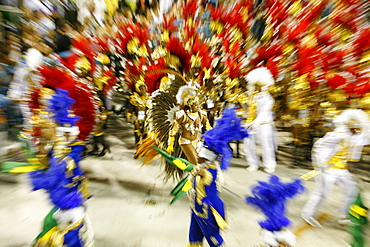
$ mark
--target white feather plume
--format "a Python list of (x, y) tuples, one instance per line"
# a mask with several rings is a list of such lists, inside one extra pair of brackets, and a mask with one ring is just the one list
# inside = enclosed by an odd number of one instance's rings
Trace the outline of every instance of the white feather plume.
[(35, 70), (42, 64), (43, 60), (43, 56), (41, 52), (34, 48), (29, 48), (31, 49), (28, 49), (26, 54), (26, 58), (25, 58), (27, 66), (32, 70)]
[(269, 69), (265, 67), (259, 67), (249, 72), (246, 76), (246, 78), (248, 82), (248, 90), (249, 94), (253, 93), (255, 88), (255, 84), (257, 83), (261, 83), (265, 85), (263, 87), (262, 89), (263, 91), (275, 83), (274, 79)]
[(370, 137), (370, 119), (367, 113), (360, 109), (348, 109), (343, 111), (340, 115), (336, 116), (333, 121), (335, 125), (337, 128), (346, 126), (348, 128), (347, 124), (352, 120), (358, 121), (361, 129), (361, 132), (365, 134), (366, 136)]
[(274, 84), (274, 80), (272, 75), (269, 69), (265, 67), (259, 67), (249, 72), (246, 76), (247, 81), (252, 84), (255, 84), (259, 82), (265, 84), (266, 86), (270, 86)]

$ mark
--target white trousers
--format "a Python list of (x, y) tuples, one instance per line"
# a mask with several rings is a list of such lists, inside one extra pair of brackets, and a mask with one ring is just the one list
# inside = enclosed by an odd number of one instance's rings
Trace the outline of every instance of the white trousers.
[(345, 195), (344, 200), (339, 210), (340, 218), (347, 218), (349, 208), (354, 202), (359, 192), (357, 184), (350, 173), (347, 169), (336, 169), (332, 170), (328, 170), (320, 174), (315, 177), (316, 183), (317, 185), (314, 191), (312, 192), (308, 201), (305, 205), (302, 210), (302, 217), (308, 219), (311, 217), (316, 218), (318, 217), (318, 211), (322, 208), (324, 200), (332, 191), (335, 184), (339, 185), (343, 190)]
[(256, 151), (256, 146), (258, 142), (260, 146), (262, 151), (262, 156), (263, 166), (266, 168), (276, 169), (276, 159), (275, 155), (276, 147), (276, 143), (275, 130), (273, 124), (262, 124), (253, 130), (249, 132), (249, 137), (244, 139), (244, 151), (246, 155), (246, 159), (249, 166), (253, 166), (258, 167), (260, 162), (259, 158)]

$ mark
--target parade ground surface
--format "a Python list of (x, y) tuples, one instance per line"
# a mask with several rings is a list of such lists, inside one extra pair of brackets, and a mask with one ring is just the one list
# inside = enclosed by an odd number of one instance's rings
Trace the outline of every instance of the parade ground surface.
[[(81, 164), (87, 176), (90, 180), (90, 187), (93, 197), (86, 203), (87, 211), (94, 229), (96, 242), (95, 247), (182, 247), (186, 246), (190, 217), (189, 205), (186, 197), (179, 200), (172, 205), (168, 204), (172, 198), (169, 193), (177, 182), (171, 181), (164, 184), (161, 167), (156, 162), (142, 167), (142, 159), (133, 159), (135, 151), (134, 147), (133, 126), (125, 123), (122, 119), (110, 119), (110, 129), (107, 132), (107, 140), (111, 145), (111, 152), (104, 157), (90, 156), (84, 159)], [(44, 192), (40, 191), (32, 191), (26, 175), (0, 174), (0, 247), (28, 247), (36, 235), (40, 232), (43, 218), (50, 210), (52, 206)], [(251, 187), (259, 181), (267, 181), (269, 175), (261, 170), (253, 173), (247, 171), (245, 158), (241, 149), (242, 158), (234, 158), (229, 169), (224, 172), (225, 183), (221, 192), (221, 197), (225, 203), (230, 231), (222, 233), (227, 247), (242, 247), (257, 246), (262, 243), (260, 235), (258, 220), (263, 219), (263, 215), (245, 203), (245, 196), (251, 194)], [(301, 210), (315, 186), (314, 178), (304, 183), (306, 189), (305, 193), (297, 196), (287, 204), (287, 214), (293, 223), (290, 228), (297, 236), (297, 247), (319, 247), (326, 246), (335, 247), (350, 246), (351, 237), (346, 227), (337, 224), (338, 209), (342, 202), (343, 195), (341, 189), (337, 186), (326, 202), (319, 219), (324, 228), (313, 228), (306, 224), (300, 217)], [(308, 168), (291, 168), (282, 155), (278, 154), (278, 165), (275, 173), (284, 181), (288, 182), (310, 171)], [(356, 175), (355, 177), (361, 189), (364, 205), (370, 206), (370, 184)], [(367, 242), (366, 246), (370, 246), (370, 227), (366, 226), (364, 234)], [(288, 142), (287, 137), (280, 133), (279, 143)]]

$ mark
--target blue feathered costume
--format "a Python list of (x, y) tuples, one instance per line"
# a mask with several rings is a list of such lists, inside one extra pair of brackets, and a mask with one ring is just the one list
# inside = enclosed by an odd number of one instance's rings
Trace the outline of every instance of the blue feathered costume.
[(266, 182), (259, 181), (257, 185), (252, 188), (252, 196), (246, 198), (246, 203), (251, 205), (262, 211), (266, 217), (266, 220), (258, 222), (262, 229), (261, 233), (265, 246), (271, 246), (276, 247), (283, 242), (291, 246), (295, 246), (295, 235), (285, 228), (290, 225), (290, 221), (286, 216), (286, 201), (305, 190), (300, 179), (296, 179), (290, 183), (282, 183), (276, 175), (271, 175), (268, 183)]
[[(84, 204), (85, 200), (90, 197), (87, 187), (87, 181), (79, 165), (84, 148), (83, 143), (78, 140), (74, 139), (79, 133), (78, 129), (75, 125), (79, 118), (71, 114), (71, 108), (74, 101), (69, 96), (67, 91), (57, 88), (49, 103), (47, 111), (52, 114), (52, 118), (56, 125), (56, 135), (53, 146), (45, 155), (48, 157), (48, 166), (41, 170), (37, 170), (30, 173), (33, 189), (38, 190), (43, 189), (48, 192), (51, 201), (54, 207), (44, 220), (44, 225), (43, 230), (36, 239), (34, 246), (60, 246), (77, 247), (92, 246), (93, 242), (93, 238), (86, 220)], [(67, 131), (70, 134), (66, 135)]]
[(220, 229), (225, 230), (228, 226), (225, 219), (225, 211), (224, 204), (219, 195), (221, 173), (221, 169), (224, 170), (228, 168), (232, 155), (232, 151), (229, 146), (228, 143), (234, 140), (242, 140), (248, 136), (247, 132), (240, 124), (241, 119), (237, 118), (234, 108), (225, 108), (222, 117), (216, 123), (214, 128), (204, 133), (204, 145), (199, 152), (200, 162), (199, 167), (194, 169), (200, 171), (189, 180), (192, 182), (192, 189), (188, 192), (191, 208), (191, 223), (189, 233), (189, 242), (187, 247), (194, 247), (203, 246), (203, 240), (205, 237), (210, 247), (224, 246), (224, 241), (220, 234)]

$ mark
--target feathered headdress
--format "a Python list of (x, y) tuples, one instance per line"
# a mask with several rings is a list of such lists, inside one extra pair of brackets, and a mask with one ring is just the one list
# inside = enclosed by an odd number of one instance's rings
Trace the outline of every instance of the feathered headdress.
[(103, 39), (97, 38), (95, 43), (98, 48), (98, 50), (99, 50), (103, 53), (109, 52), (109, 43), (108, 39)]
[(152, 93), (156, 90), (160, 88), (161, 81), (161, 77), (162, 78), (167, 75), (166, 70), (167, 66), (166, 62), (164, 58), (160, 58), (155, 62), (157, 63), (147, 66), (147, 70), (144, 76), (144, 80), (146, 85), (148, 89), (148, 93)]
[[(44, 87), (55, 89), (59, 88), (68, 91), (70, 96), (75, 102), (72, 108), (73, 111), (76, 116), (80, 117), (76, 125), (79, 127), (80, 133), (78, 137), (81, 140), (85, 140), (90, 134), (93, 128), (95, 121), (95, 101), (93, 98), (92, 92), (88, 85), (81, 83), (77, 83), (72, 76), (68, 73), (57, 68), (44, 66), (40, 68), (40, 74), (42, 77), (41, 85)], [(39, 100), (40, 90), (36, 88), (31, 94), (31, 100), (29, 103), (31, 109), (40, 109), (40, 104)]]
[(181, 87), (180, 87), (178, 92), (176, 96), (176, 97), (178, 104), (182, 105), (183, 104), (188, 105), (191, 100), (195, 100), (197, 96), (197, 92), (193, 87), (186, 85)]
[(265, 67), (259, 67), (249, 72), (246, 76), (246, 78), (249, 84), (248, 84), (250, 88), (253, 88), (255, 84), (262, 86), (263, 88), (267, 88), (272, 85), (274, 84), (274, 79), (270, 71), (270, 70)]
[(38, 50), (34, 48), (29, 48), (26, 53), (26, 57), (25, 60), (28, 67), (32, 70), (37, 70), (37, 68), (41, 65), (43, 61), (43, 57), (42, 53)]
[(363, 133), (367, 136), (370, 137), (370, 121), (369, 117), (367, 113), (360, 109), (348, 109), (343, 111), (340, 115), (336, 116), (333, 121), (336, 127), (346, 126), (348, 128), (353, 128), (355, 127), (361, 130), (361, 133)]
[(114, 71), (115, 70), (111, 69), (107, 71), (104, 71), (103, 76), (106, 80), (104, 85), (103, 88), (103, 92), (106, 96), (108, 92), (108, 91), (115, 86), (117, 81), (117, 77), (115, 76)]
[(160, 40), (164, 42), (168, 42), (172, 35), (177, 29), (177, 28), (174, 23), (175, 23), (175, 17), (171, 17), (168, 19), (164, 14), (163, 19), (163, 31), (161, 35), (161, 39)]
[(217, 120), (214, 128), (205, 132), (202, 137), (204, 140), (204, 145), (207, 149), (211, 150), (217, 154), (221, 157), (220, 167), (224, 170), (228, 168), (230, 160), (232, 157), (232, 151), (229, 146), (229, 142), (236, 140), (242, 140), (248, 136), (247, 130), (241, 126), (241, 119), (236, 116), (235, 108), (225, 108), (221, 118)]
[(211, 47), (206, 43), (202, 43), (200, 39), (196, 39), (191, 48), (192, 55), (191, 59), (191, 63), (193, 68), (196, 67), (200, 68), (200, 70), (198, 74), (198, 83), (203, 86), (203, 80), (206, 79), (212, 79), (214, 74), (214, 68), (213, 64), (216, 58), (215, 54), (211, 51)]
[(60, 59), (63, 65), (67, 68), (75, 73), (77, 72), (77, 69), (82, 69), (90, 73), (90, 74), (94, 72), (95, 70), (95, 57), (96, 55), (91, 46), (90, 47), (91, 43), (87, 38), (81, 36), (77, 39), (73, 40), (73, 49), (70, 56), (68, 56), (64, 58), (61, 57)]
[(126, 63), (126, 68), (125, 79), (126, 85), (127, 85), (129, 89), (134, 90), (135, 86), (135, 82), (139, 80), (143, 69), (143, 67), (146, 62), (146, 60), (144, 59), (140, 59), (137, 64), (131, 61)]
[[(73, 46), (76, 51), (77, 55), (81, 58), (85, 56), (90, 64), (90, 68), (89, 72), (92, 73), (95, 71), (95, 60), (96, 54), (94, 50), (92, 49), (90, 40), (84, 37), (80, 37), (80, 38), (73, 40)], [(78, 68), (78, 64), (74, 65)], [(77, 61), (77, 63), (79, 62), (79, 58)]]
[(149, 39), (149, 32), (147, 27), (143, 27), (138, 24), (137, 25), (131, 24), (126, 25), (121, 27), (120, 31), (115, 41), (117, 45), (125, 55), (136, 55), (140, 57), (145, 57), (149, 56), (149, 47), (148, 43)]

